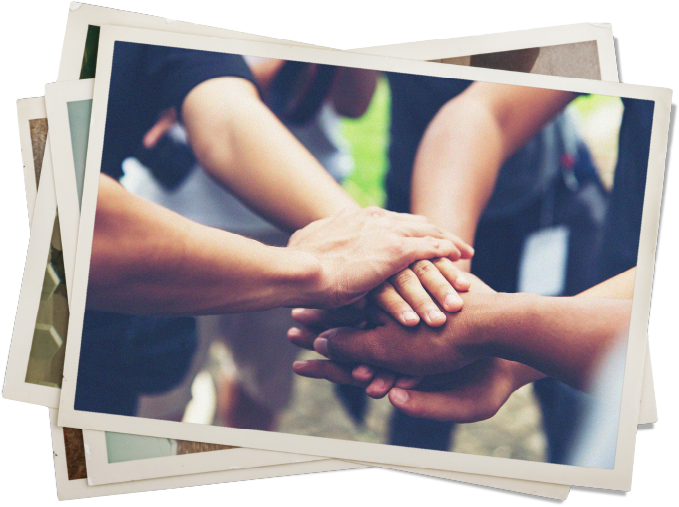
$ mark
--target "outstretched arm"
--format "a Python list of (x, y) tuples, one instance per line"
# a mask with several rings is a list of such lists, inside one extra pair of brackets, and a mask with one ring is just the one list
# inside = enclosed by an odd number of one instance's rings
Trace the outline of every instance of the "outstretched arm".
[(376, 208), (346, 210), (327, 219), (315, 222), (297, 232), (287, 248), (270, 247), (247, 238), (198, 224), (163, 207), (132, 195), (110, 177), (101, 174), (93, 241), (88, 292), (88, 307), (95, 309), (140, 314), (218, 313), (255, 310), (297, 305), (330, 307), (348, 304), (356, 300), (394, 273), (402, 270), (418, 259), (446, 256), (457, 250), (446, 234), (420, 217), (392, 213)]
[[(199, 160), (208, 173), (256, 211), (286, 229), (295, 230), (345, 209), (359, 210), (358, 206), (261, 101), (254, 86), (248, 81), (238, 78), (221, 78), (207, 81), (195, 87), (184, 100), (182, 114), (191, 145)], [(424, 288), (429, 290), (447, 310), (458, 310), (462, 303), (454, 290), (466, 290), (467, 286), (457, 280), (457, 273), (446, 258), (436, 262), (442, 271), (431, 270), (419, 277), (407, 276), (413, 272), (406, 267), (401, 276), (390, 283), (383, 283), (376, 296), (383, 308), (399, 318), (403, 324), (414, 325), (420, 320), (419, 312), (429, 325), (440, 325), (446, 320)], [(145, 146), (152, 145), (177, 118), (171, 113), (164, 116), (144, 137)], [(472, 251), (456, 240), (463, 257), (470, 256)], [(446, 303), (452, 297), (454, 302)]]
[[(438, 379), (439, 388), (426, 391), (426, 385), (417, 386), (417, 390), (393, 389), (389, 392), (389, 399), (395, 407), (414, 417), (422, 417), (459, 422), (474, 422), (490, 418), (499, 410), (514, 391), (527, 384), (544, 377), (541, 372), (520, 363), (495, 358), (478, 361), (449, 375), (448, 378)], [(636, 267), (579, 294), (575, 297), (601, 297), (627, 299), (632, 299)], [(356, 381), (352, 376), (351, 381)]]
[(88, 308), (129, 313), (161, 314), (204, 313), (268, 308), (287, 304), (286, 300), (312, 280), (320, 268), (317, 261), (305, 252), (269, 247), (247, 238), (204, 226), (183, 217), (165, 208), (130, 194), (116, 180), (101, 174), (100, 180), (88, 286)]
[(429, 125), (419, 146), (414, 165), (411, 196), (411, 212), (425, 216), (444, 229), (454, 232), (472, 245), (479, 219), (493, 191), (499, 170), (504, 162), (568, 104), (576, 95), (570, 92), (491, 83), (475, 82), (464, 92), (444, 105)]
[(283, 125), (260, 99), (254, 85), (247, 80), (235, 78), (220, 78), (206, 81), (195, 87), (187, 96), (182, 106), (182, 116), (192, 148), (202, 166), (210, 175), (240, 198), (244, 203), (272, 222), (289, 231), (297, 230), (316, 220), (330, 216), (343, 209), (360, 207), (322, 167), (319, 163)]
[[(295, 330), (290, 337), (293, 342), (307, 348), (312, 347), (326, 357), (349, 365), (366, 364), (407, 375), (433, 375), (451, 372), (481, 359), (494, 357), (527, 365), (540, 372), (580, 389), (586, 389), (590, 376), (611, 344), (628, 327), (631, 311), (631, 299), (625, 299), (631, 292), (634, 281), (634, 269), (613, 278), (578, 296), (569, 298), (544, 297), (530, 294), (497, 294), (476, 278), (469, 292), (463, 295), (465, 307), (461, 313), (449, 315), (446, 325), (439, 329), (403, 329), (385, 317), (372, 329), (339, 328), (315, 335), (307, 329)], [(346, 316), (336, 313), (295, 311), (294, 318), (312, 329), (321, 327), (323, 322), (338, 324)], [(325, 379), (325, 362), (311, 362), (296, 365), (297, 373)]]

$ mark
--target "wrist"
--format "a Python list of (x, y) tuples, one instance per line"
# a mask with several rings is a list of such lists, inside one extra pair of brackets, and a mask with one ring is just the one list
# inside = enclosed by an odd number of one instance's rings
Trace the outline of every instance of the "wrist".
[(276, 270), (278, 274), (278, 291), (281, 298), (280, 306), (295, 307), (313, 307), (322, 306), (322, 292), (319, 288), (323, 275), (322, 265), (316, 257), (307, 252), (286, 248), (275, 248), (279, 251), (275, 257), (277, 264)]
[(529, 334), (531, 318), (538, 312), (540, 296), (526, 293), (496, 293), (486, 299), (486, 311), (479, 315), (478, 336), (473, 351), (480, 357), (496, 357), (516, 362), (520, 357), (525, 344), (523, 343)]

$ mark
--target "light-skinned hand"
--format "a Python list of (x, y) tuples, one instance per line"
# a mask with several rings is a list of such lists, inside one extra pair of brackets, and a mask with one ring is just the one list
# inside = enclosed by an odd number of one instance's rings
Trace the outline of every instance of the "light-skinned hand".
[[(392, 276), (404, 270), (419, 260), (443, 258), (455, 261), (461, 258), (470, 258), (473, 254), (473, 249), (455, 235), (446, 232), (419, 216), (391, 212), (375, 207), (360, 209), (347, 209), (328, 218), (315, 221), (294, 233), (289, 240), (288, 248), (306, 253), (314, 257), (319, 263), (317, 274), (308, 281), (302, 289), (314, 307), (332, 308), (348, 305), (361, 299)], [(441, 280), (429, 282), (432, 286)]]

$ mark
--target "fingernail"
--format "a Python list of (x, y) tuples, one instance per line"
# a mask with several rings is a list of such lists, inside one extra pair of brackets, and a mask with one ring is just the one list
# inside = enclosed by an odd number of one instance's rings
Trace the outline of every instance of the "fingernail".
[(432, 321), (437, 321), (443, 319), (445, 319), (445, 315), (441, 312), (437, 310), (433, 311), (428, 312), (428, 316), (431, 322)]
[(470, 284), (471, 282), (469, 278), (467, 276), (463, 275), (459, 275), (457, 279), (458, 282), (461, 283), (466, 284)]
[(301, 314), (306, 310), (302, 308), (296, 308), (292, 310), (291, 313), (293, 317), (299, 316)]
[(354, 369), (354, 374), (358, 375), (359, 376), (367, 376), (372, 374), (373, 372), (372, 368), (366, 365), (360, 365)]
[(333, 328), (325, 331), (323, 333), (319, 334), (319, 338), (323, 338), (330, 339), (337, 333), (337, 328)]
[(402, 316), (405, 323), (417, 323), (419, 320), (419, 316), (414, 312), (410, 311), (402, 312)]
[(302, 333), (301, 329), (300, 329), (296, 327), (293, 327), (288, 330), (287, 335), (290, 338), (296, 338), (301, 337)]
[(318, 337), (313, 343), (314, 349), (316, 352), (329, 359), (328, 350), (328, 340), (322, 337)]
[(295, 368), (296, 369), (303, 368), (309, 363), (308, 361), (300, 360), (298, 361), (294, 361), (292, 365), (294, 371)]
[(386, 383), (383, 379), (379, 378), (373, 382), (372, 388), (379, 390), (383, 390), (386, 384)]
[(458, 304), (462, 301), (459, 295), (451, 293), (447, 295), (444, 301), (444, 306), (447, 308), (456, 307), (460, 305)]
[(405, 391), (401, 389), (397, 388), (392, 388), (391, 393), (392, 391), (392, 395), (393, 401), (394, 401), (401, 404), (405, 404), (407, 402), (408, 398), (408, 393)]

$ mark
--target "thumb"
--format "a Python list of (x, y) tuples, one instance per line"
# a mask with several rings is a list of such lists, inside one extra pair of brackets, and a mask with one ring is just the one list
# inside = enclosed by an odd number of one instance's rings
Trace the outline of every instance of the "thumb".
[(496, 414), (499, 407), (494, 407), (463, 390), (428, 392), (392, 388), (388, 395), (389, 400), (393, 406), (411, 417), (431, 419), (439, 421), (462, 423), (470, 423), (485, 420)]
[(375, 354), (376, 348), (373, 343), (374, 339), (373, 330), (362, 330), (344, 327), (346, 328), (337, 328), (329, 330), (319, 335), (314, 342), (314, 348), (319, 354), (339, 362), (370, 364), (377, 366), (382, 366), (379, 362), (379, 357)]

